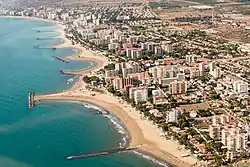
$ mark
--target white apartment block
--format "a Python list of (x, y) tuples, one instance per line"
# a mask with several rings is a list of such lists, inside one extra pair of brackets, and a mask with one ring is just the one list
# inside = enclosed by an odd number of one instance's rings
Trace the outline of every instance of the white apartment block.
[(173, 51), (173, 49), (172, 45), (168, 44), (162, 44), (161, 46), (164, 51), (168, 53)]
[(211, 74), (214, 72), (215, 68), (215, 62), (211, 62), (209, 65), (210, 73)]
[(209, 125), (209, 136), (214, 139), (221, 139), (221, 126), (219, 125)]
[(119, 46), (119, 44), (117, 43), (112, 43), (108, 44), (108, 50), (113, 50), (118, 48)]
[(148, 99), (148, 88), (146, 87), (138, 87), (134, 88), (130, 88), (129, 91), (129, 98), (134, 100), (137, 105), (139, 102), (146, 102)]
[(222, 114), (224, 115), (219, 115), (213, 116), (212, 121), (212, 125), (224, 124), (230, 122), (230, 116), (228, 115), (226, 115)]
[(134, 60), (138, 58), (141, 54), (141, 50), (140, 49), (132, 48), (127, 48), (126, 51), (126, 57), (130, 58)]
[(175, 122), (179, 119), (181, 115), (181, 111), (177, 109), (173, 109), (169, 111), (168, 114), (168, 122)]
[(227, 149), (230, 151), (236, 152), (237, 151), (242, 151), (246, 149), (247, 149), (248, 135), (244, 133), (240, 133), (240, 134), (233, 135), (229, 135), (227, 138)]
[(178, 66), (173, 66), (169, 65), (171, 66), (156, 66), (149, 69), (149, 72), (153, 74), (152, 75), (154, 79), (163, 78), (173, 78), (177, 76), (178, 73), (179, 75), (180, 71), (180, 67)]
[(213, 77), (216, 78), (220, 78), (221, 76), (221, 69), (219, 67), (215, 67), (214, 71), (213, 72)]
[(155, 46), (154, 52), (155, 51), (154, 53), (156, 54), (163, 55), (164, 51), (160, 46)]
[(190, 64), (193, 63), (195, 63), (196, 59), (196, 56), (194, 55), (186, 55), (186, 62)]
[(205, 70), (205, 63), (201, 62), (203, 63), (199, 63), (199, 70), (200, 72), (204, 72)]
[(158, 83), (163, 86), (163, 87), (168, 85), (172, 82), (177, 81), (184, 81), (185, 79), (185, 74), (184, 73), (181, 73), (177, 74), (177, 77), (167, 78), (162, 78), (158, 79)]
[(248, 93), (248, 83), (241, 81), (235, 81), (233, 84), (233, 88), (236, 92), (240, 94), (244, 93)]
[(227, 115), (217, 115), (219, 116), (214, 116), (212, 119), (212, 125), (209, 125), (209, 133), (210, 137), (217, 140), (221, 140), (221, 141), (227, 148), (229, 152), (238, 152), (247, 149), (248, 136), (250, 136), (246, 133), (242, 133), (241, 130), (235, 122), (230, 122), (230, 117)]
[(122, 69), (131, 69), (131, 73), (136, 73), (140, 72), (140, 66), (137, 62), (129, 61), (131, 62), (127, 62), (117, 63), (115, 65), (115, 70), (122, 71)]

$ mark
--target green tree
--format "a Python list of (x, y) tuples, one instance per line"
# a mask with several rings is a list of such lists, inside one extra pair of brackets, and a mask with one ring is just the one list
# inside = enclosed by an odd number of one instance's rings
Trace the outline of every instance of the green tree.
[(109, 64), (105, 66), (104, 67), (105, 70), (114, 70), (115, 69), (115, 65), (116, 64), (112, 63), (110, 64)]
[(186, 145), (187, 145), (188, 135), (189, 134), (183, 133), (180, 137), (179, 141), (181, 143), (179, 144)]

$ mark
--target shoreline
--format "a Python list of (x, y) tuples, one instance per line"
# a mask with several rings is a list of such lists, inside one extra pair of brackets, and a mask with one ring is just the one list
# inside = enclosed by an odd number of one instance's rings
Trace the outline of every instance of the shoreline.
[[(42, 104), (42, 102), (46, 102), (69, 103), (74, 103), (82, 105), (87, 108), (88, 108), (102, 112), (99, 115), (106, 119), (108, 119), (117, 131), (121, 136), (122, 137), (119, 143), (122, 144), (119, 146), (128, 147), (132, 145), (130, 145), (131, 137), (129, 130), (128, 131), (127, 127), (119, 117), (109, 110), (95, 103), (90, 102), (83, 100), (82, 101), (78, 100), (43, 100), (38, 104)], [(153, 154), (149, 152), (138, 149), (135, 150), (133, 150), (132, 153), (136, 154), (136, 155), (141, 157), (161, 166), (168, 167), (178, 167), (165, 160), (160, 158)], [(122, 127), (122, 132), (123, 133), (119, 132), (119, 128), (116, 126), (117, 124)], [(115, 118), (116, 120), (112, 119)]]
[(72, 45), (72, 43), (66, 36), (66, 34), (64, 30), (65, 26), (61, 24), (61, 23), (57, 21), (39, 18), (34, 17), (22, 16), (0, 16), (0, 18), (21, 19), (29, 20), (34, 21), (40, 21), (44, 22), (51, 23), (55, 26), (56, 26), (56, 30), (53, 31), (60, 33), (59, 34), (56, 38), (64, 40), (62, 41), (64, 42), (51, 46), (51, 48), (64, 49), (68, 49), (77, 50), (74, 54), (64, 57), (70, 61), (86, 61), (90, 63), (90, 64), (86, 69), (72, 70), (68, 71), (67, 73), (72, 75), (77, 76), (77, 81), (68, 89), (63, 91), (79, 89), (81, 87), (85, 87), (85, 84), (82, 79), (84, 75), (90, 74), (92, 72), (97, 71), (104, 68), (104, 66), (109, 64), (108, 58), (102, 55), (97, 55), (97, 53), (86, 48), (78, 44), (79, 45)]
[[(151, 122), (147, 120), (141, 120), (141, 118), (133, 118), (133, 116), (138, 116), (138, 112), (137, 114), (136, 111), (130, 111), (131, 107), (125, 104), (124, 106), (114, 99), (116, 97), (111, 97), (107, 95), (98, 93), (94, 96), (91, 95), (92, 93), (86, 90), (85, 92), (74, 91), (70, 91), (62, 93), (45, 95), (35, 96), (35, 100), (39, 102), (44, 101), (75, 101), (87, 103), (92, 104), (96, 106), (100, 106), (111, 113), (115, 115), (126, 127), (130, 136), (129, 146), (148, 145), (140, 148), (136, 151), (159, 161), (160, 162), (165, 162), (170, 166), (183, 167), (192, 166), (197, 162), (193, 162), (191, 157), (185, 157), (180, 159), (174, 155), (171, 154), (171, 150), (167, 152), (165, 149), (161, 149), (158, 145), (165, 144), (166, 148), (174, 149), (173, 148), (177, 144), (172, 141), (166, 139), (159, 136), (159, 132), (155, 131), (157, 127), (147, 130), (148, 126), (152, 126)], [(128, 108), (130, 112), (124, 111)], [(147, 121), (147, 125), (143, 124)], [(178, 154), (182, 152), (178, 150)], [(152, 133), (156, 132), (156, 134)]]
[(141, 115), (135, 109), (128, 105), (119, 102), (117, 98), (109, 95), (101, 94), (97, 94), (96, 96), (92, 96), (90, 91), (85, 90), (83, 91), (85, 84), (82, 79), (83, 76), (89, 74), (94, 71), (101, 69), (108, 63), (108, 60), (104, 60), (104, 56), (98, 56), (91, 51), (85, 48), (78, 45), (72, 45), (71, 41), (65, 37), (65, 33), (62, 26), (58, 22), (36, 18), (28, 17), (11, 17), (6, 16), (5, 18), (12, 18), (27, 19), (41, 21), (45, 21), (53, 23), (58, 27), (61, 27), (55, 30), (61, 34), (56, 38), (60, 38), (64, 40), (64, 43), (53, 46), (53, 47), (58, 48), (67, 48), (76, 49), (80, 52), (66, 58), (73, 60), (89, 61), (93, 60), (96, 64), (93, 66), (85, 70), (81, 70), (77, 72), (78, 77), (78, 81), (68, 90), (64, 92), (54, 94), (46, 95), (35, 96), (35, 100), (38, 101), (46, 100), (47, 101), (51, 100), (62, 101), (77, 101), (89, 103), (94, 105), (101, 106), (121, 120), (122, 124), (124, 124), (128, 132), (130, 137), (129, 144), (131, 146), (136, 146), (146, 144), (149, 146), (145, 147), (139, 148), (138, 152), (144, 154), (148, 155), (151, 157), (162, 160), (166, 162), (172, 166), (185, 167), (190, 166), (196, 163), (191, 157), (182, 158), (176, 154), (181, 154), (181, 151), (175, 149), (176, 143), (172, 141), (164, 139), (159, 135), (159, 129), (153, 125), (147, 120), (142, 119)]
[[(56, 38), (62, 39), (63, 41), (62, 43), (51, 46), (51, 48), (62, 49), (69, 49), (76, 50), (76, 53), (72, 55), (68, 56), (66, 56), (66, 59), (74, 61), (85, 61), (90, 62), (91, 66), (85, 69), (74, 70), (77, 71), (78, 75), (85, 75), (91, 73), (89, 72), (97, 71), (103, 68), (103, 67), (109, 63), (107, 57), (100, 55), (96, 55), (98, 54), (93, 51), (91, 51), (91, 50), (79, 45), (72, 45), (72, 43), (66, 36), (66, 34), (64, 30), (65, 27), (61, 23), (57, 21), (39, 18), (34, 17), (22, 16), (0, 16), (0, 18), (20, 19), (36, 21), (39, 21), (51, 23), (55, 25), (57, 29), (53, 31), (60, 33), (59, 34)], [(75, 72), (73, 71), (69, 71), (73, 73)]]

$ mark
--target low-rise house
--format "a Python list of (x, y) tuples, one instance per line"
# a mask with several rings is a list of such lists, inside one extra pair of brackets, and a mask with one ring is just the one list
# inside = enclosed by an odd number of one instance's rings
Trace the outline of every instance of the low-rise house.
[(151, 109), (149, 112), (149, 113), (154, 115), (156, 117), (163, 117), (164, 116), (162, 112), (161, 112), (157, 109)]

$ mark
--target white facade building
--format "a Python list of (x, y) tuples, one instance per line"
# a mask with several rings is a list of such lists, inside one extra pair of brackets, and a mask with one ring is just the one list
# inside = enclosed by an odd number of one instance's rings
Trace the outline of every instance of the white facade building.
[(130, 100), (131, 99), (133, 99), (137, 105), (139, 102), (146, 102), (148, 99), (148, 88), (146, 87), (140, 87), (138, 88), (130, 88), (129, 93)]
[(235, 81), (233, 84), (233, 88), (236, 92), (240, 94), (244, 93), (248, 93), (248, 83), (241, 81)]
[(181, 115), (181, 111), (177, 109), (173, 109), (169, 111), (168, 114), (168, 122), (175, 122), (179, 119)]

